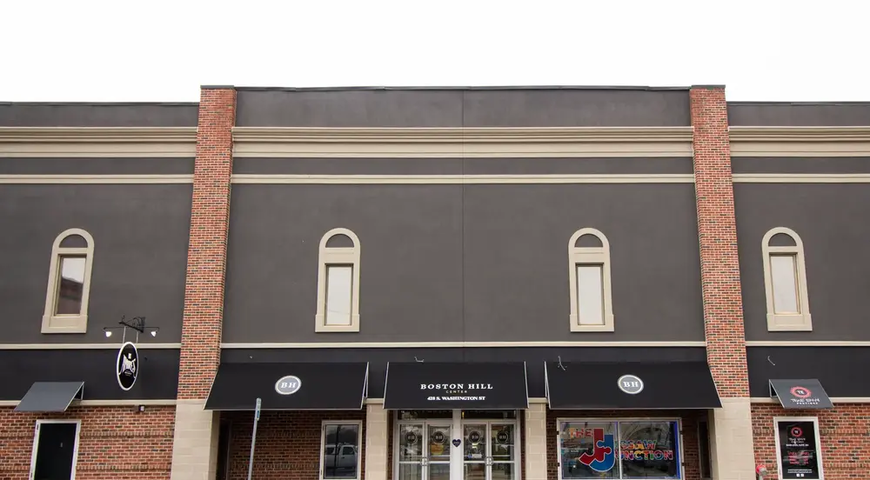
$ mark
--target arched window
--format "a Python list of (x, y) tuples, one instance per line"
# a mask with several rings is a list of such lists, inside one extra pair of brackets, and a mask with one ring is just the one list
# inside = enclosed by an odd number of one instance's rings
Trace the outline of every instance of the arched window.
[(318, 290), (315, 332), (359, 332), (359, 295), (360, 243), (358, 237), (350, 230), (343, 228), (336, 228), (328, 232), (322, 237), (319, 248)]
[(90, 284), (94, 251), (94, 240), (88, 232), (82, 229), (74, 228), (65, 231), (56, 237), (52, 249), (45, 306), (42, 325), (42, 333), (85, 333), (87, 329), (88, 307)]
[(614, 324), (612, 308), (609, 242), (603, 233), (593, 228), (583, 228), (574, 233), (568, 242), (570, 298), (570, 332), (591, 332), (614, 331)]
[(807, 291), (807, 282), (803, 244), (798, 234), (792, 230), (784, 227), (776, 227), (766, 233), (762, 240), (768, 331), (812, 331), (812, 326)]

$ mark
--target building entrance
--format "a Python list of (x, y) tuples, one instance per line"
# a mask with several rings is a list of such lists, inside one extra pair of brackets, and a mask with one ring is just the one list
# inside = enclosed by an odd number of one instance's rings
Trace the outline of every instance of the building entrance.
[[(495, 418), (466, 418), (462, 411), (453, 411), (449, 418), (402, 418), (400, 413), (395, 432), (395, 449), (394, 480), (519, 480), (519, 440), (518, 425), (514, 414), (502, 414)], [(473, 417), (487, 417), (479, 412), (474, 412)], [(448, 415), (435, 415), (441, 417)]]

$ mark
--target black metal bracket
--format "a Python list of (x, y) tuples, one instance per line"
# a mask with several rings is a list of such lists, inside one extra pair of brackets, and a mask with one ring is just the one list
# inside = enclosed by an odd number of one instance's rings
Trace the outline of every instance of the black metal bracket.
[(146, 317), (142, 316), (133, 317), (131, 322), (125, 321), (125, 316), (122, 316), (122, 318), (119, 322), (119, 324), (136, 330), (141, 333), (145, 333), (145, 329)]

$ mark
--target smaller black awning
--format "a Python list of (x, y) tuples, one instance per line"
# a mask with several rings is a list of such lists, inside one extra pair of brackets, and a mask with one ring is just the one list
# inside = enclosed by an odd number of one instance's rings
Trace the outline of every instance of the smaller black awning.
[(257, 397), (262, 399), (262, 410), (358, 410), (362, 408), (367, 393), (368, 379), (368, 363), (221, 363), (205, 406), (205, 410), (254, 410)]
[(550, 409), (704, 409), (722, 407), (707, 362), (684, 361), (680, 362), (617, 362), (591, 362), (587, 363), (545, 362), (545, 387)]
[(528, 392), (525, 362), (498, 363), (428, 362), (390, 362), (387, 366), (384, 400), (384, 408), (391, 409), (424, 410), (429, 409), (523, 409), (528, 408)]
[(773, 379), (769, 381), (770, 387), (770, 393), (772, 397), (778, 397), (782, 406), (787, 409), (824, 409), (833, 408), (833, 404), (820, 383), (817, 379)]
[(35, 382), (30, 388), (14, 410), (21, 412), (64, 412), (69, 406), (74, 399), (82, 399), (84, 384), (81, 380), (76, 382)]

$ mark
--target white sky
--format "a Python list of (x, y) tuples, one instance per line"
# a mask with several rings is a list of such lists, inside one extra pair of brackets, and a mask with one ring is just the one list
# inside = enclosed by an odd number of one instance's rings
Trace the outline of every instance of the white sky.
[(440, 0), (274, 1), (172, 0), (127, 1), (66, 0), (56, 1), (0, 0), (0, 101), (198, 101), (200, 85), (272, 86), (601, 85), (687, 86), (694, 84), (726, 84), (728, 100), (815, 101), (870, 101), (870, 0), (766, 0), (528, 1)]

